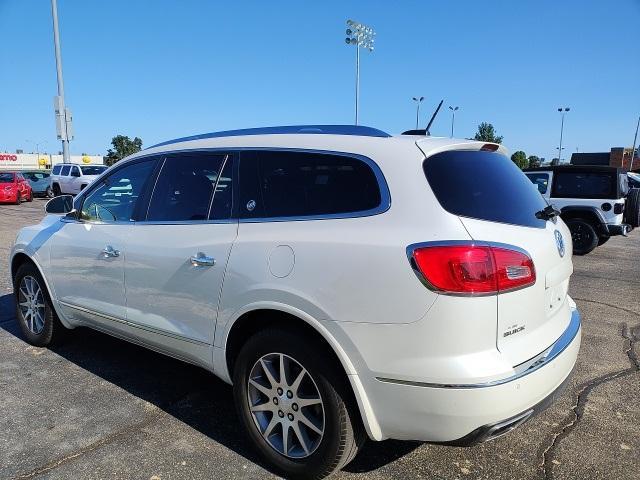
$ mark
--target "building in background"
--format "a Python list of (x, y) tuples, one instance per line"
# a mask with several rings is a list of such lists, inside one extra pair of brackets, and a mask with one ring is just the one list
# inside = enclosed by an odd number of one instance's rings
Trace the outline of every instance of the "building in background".
[[(586, 153), (573, 153), (571, 157), (570, 164), (575, 165), (601, 165), (618, 167), (629, 170), (631, 164), (632, 152), (632, 148), (628, 147), (614, 147), (608, 152)], [(634, 161), (633, 162), (633, 170), (636, 171), (640, 169), (640, 158), (636, 149)]]
[[(26, 170), (49, 169), (55, 164), (64, 162), (62, 154), (53, 154), (43, 153), (39, 154), (33, 153), (12, 153), (0, 152), (0, 170)], [(100, 165), (104, 164), (104, 157), (101, 155), (71, 155), (71, 163)]]

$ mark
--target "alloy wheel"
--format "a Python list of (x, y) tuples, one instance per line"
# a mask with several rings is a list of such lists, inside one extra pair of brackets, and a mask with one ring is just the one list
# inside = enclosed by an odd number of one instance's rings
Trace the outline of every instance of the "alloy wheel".
[(269, 353), (257, 360), (251, 370), (247, 386), (247, 398), (251, 415), (258, 430), (266, 442), (279, 453), (290, 458), (299, 459), (308, 457), (316, 450), (321, 442), (325, 428), (325, 414), (324, 407), (318, 387), (309, 372), (293, 358), (281, 353)]
[(38, 282), (33, 276), (28, 275), (23, 277), (20, 283), (18, 293), (18, 303), (21, 314), (26, 326), (30, 332), (37, 335), (41, 333), (44, 328), (45, 322), (45, 302), (43, 292)]

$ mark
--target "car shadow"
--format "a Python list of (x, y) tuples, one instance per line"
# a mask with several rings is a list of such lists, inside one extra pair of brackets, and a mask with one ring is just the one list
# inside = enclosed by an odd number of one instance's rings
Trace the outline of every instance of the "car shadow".
[[(207, 371), (116, 338), (85, 328), (77, 328), (71, 332), (62, 344), (49, 349), (69, 361), (99, 377), (156, 406), (173, 417), (267, 470), (271, 470), (270, 466), (264, 463), (248, 443), (237, 418), (231, 387)], [(344, 469), (348, 472), (365, 473), (377, 469), (411, 452), (421, 444), (416, 442), (385, 441), (381, 442), (369, 442), (356, 458)], [(15, 306), (12, 294), (0, 295), (0, 328), (24, 342), (23, 337), (14, 316)]]

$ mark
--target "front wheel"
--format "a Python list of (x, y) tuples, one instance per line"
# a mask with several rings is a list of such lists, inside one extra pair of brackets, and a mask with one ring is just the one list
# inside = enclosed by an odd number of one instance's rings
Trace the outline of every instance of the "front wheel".
[(573, 244), (573, 253), (576, 255), (584, 255), (590, 253), (598, 244), (599, 238), (594, 227), (588, 222), (579, 218), (576, 218), (565, 221), (571, 233)]
[(44, 347), (57, 342), (65, 335), (66, 329), (60, 322), (53, 308), (50, 297), (40, 273), (32, 263), (25, 263), (19, 267), (14, 280), (14, 296), (16, 304), (16, 317), (23, 334), (27, 341), (34, 346)]
[(55, 196), (53, 190), (52, 191), (51, 187), (47, 187), (45, 194), (46, 198), (53, 198)]
[(274, 328), (262, 331), (250, 338), (240, 352), (234, 370), (234, 395), (239, 414), (250, 439), (262, 456), (288, 478), (301, 479), (313, 479), (322, 478), (343, 467), (355, 456), (364, 439), (363, 429), (352, 401), (344, 375), (326, 361), (327, 354), (315, 345), (311, 338), (287, 330)]
[(33, 200), (33, 192), (32, 190), (29, 194), (28, 199), (27, 197), (27, 202), (32, 202)]

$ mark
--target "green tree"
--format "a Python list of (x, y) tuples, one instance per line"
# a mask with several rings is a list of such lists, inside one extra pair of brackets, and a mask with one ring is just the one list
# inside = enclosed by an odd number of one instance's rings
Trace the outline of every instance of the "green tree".
[(517, 151), (512, 154), (511, 159), (520, 169), (524, 169), (528, 166), (528, 162), (526, 153), (523, 151)]
[(139, 137), (135, 137), (132, 141), (128, 136), (118, 135), (113, 137), (111, 142), (113, 149), (109, 148), (105, 160), (105, 164), (110, 166), (122, 159), (141, 150), (142, 146), (142, 141)]
[(503, 137), (497, 135), (495, 130), (492, 124), (486, 122), (482, 122), (478, 127), (478, 130), (474, 137), (475, 140), (495, 143), (500, 144), (502, 143)]
[(531, 168), (535, 168), (540, 166), (541, 162), (540, 158), (539, 157), (535, 155), (532, 155), (528, 157), (528, 167)]

